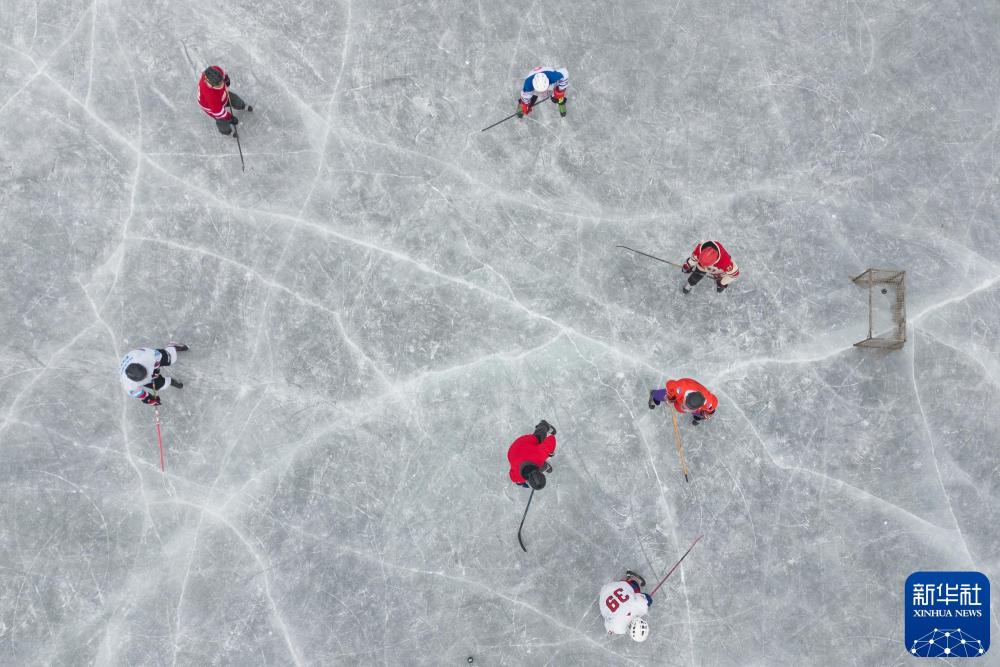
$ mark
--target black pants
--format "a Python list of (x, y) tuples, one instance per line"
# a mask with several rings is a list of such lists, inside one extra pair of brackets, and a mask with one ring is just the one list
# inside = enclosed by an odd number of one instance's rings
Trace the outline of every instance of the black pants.
[(156, 351), (160, 353), (161, 357), (159, 364), (162, 367), (171, 365), (170, 357), (166, 349), (157, 349)]
[(706, 273), (695, 268), (689, 275), (688, 281), (688, 285), (693, 286), (699, 283), (704, 277)]
[[(238, 95), (231, 91), (230, 90), (229, 95), (230, 104), (233, 109), (239, 110), (243, 110), (246, 106), (245, 102)], [(232, 132), (232, 125), (230, 120), (216, 120), (218, 131), (225, 135), (230, 135)]]
[[(152, 381), (144, 385), (144, 387), (159, 390), (164, 386), (165, 380), (159, 373), (159, 368), (155, 368)], [(160, 360), (159, 367), (163, 367), (171, 365), (170, 357), (166, 349), (157, 349), (161, 356)]]
[(151, 382), (144, 385), (145, 388), (151, 389), (158, 390), (162, 389), (166, 381), (162, 375), (156, 374)]

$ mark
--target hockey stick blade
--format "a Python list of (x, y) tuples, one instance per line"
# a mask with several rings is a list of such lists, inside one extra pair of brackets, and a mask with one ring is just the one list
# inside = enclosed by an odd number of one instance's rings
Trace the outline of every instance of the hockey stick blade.
[(699, 535), (684, 554), (657, 585), (649, 595), (652, 597), (679, 566), (692, 550), (695, 546), (705, 535)]

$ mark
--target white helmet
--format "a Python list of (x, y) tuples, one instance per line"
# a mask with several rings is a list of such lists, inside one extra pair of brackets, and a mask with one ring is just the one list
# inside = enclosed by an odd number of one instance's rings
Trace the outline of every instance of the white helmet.
[(546, 74), (539, 72), (532, 77), (532, 84), (533, 90), (537, 93), (541, 93), (547, 91), (549, 87), (549, 80)]
[(649, 632), (649, 628), (648, 624), (644, 618), (638, 617), (631, 621), (629, 628), (629, 636), (636, 642), (643, 642), (648, 638)]

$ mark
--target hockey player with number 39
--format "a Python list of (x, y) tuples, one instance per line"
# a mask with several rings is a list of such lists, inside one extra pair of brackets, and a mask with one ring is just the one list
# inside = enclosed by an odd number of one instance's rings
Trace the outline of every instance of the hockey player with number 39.
[(539, 96), (551, 89), (551, 101), (557, 104), (562, 117), (566, 117), (566, 92), (568, 85), (568, 73), (565, 68), (537, 67), (528, 73), (523, 83), (518, 106), (517, 116), (521, 118), (530, 113)]
[(641, 592), (641, 587), (645, 585), (644, 578), (628, 569), (624, 579), (608, 583), (600, 590), (598, 603), (608, 635), (619, 635), (628, 634), (635, 642), (644, 642), (649, 636), (649, 626), (644, 617), (652, 603), (652, 597)]

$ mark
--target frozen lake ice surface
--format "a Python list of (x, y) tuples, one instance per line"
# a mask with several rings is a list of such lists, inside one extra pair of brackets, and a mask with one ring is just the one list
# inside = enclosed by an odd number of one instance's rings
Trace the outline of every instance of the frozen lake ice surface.
[[(0, 489), (0, 665), (463, 665), (471, 654), (478, 665), (904, 665), (901, 587), (914, 570), (980, 570), (998, 582), (1000, 554), (998, 451), (1000, 389), (1000, 152), (998, 2), (675, 0), (487, 2), (349, 0), (223, 4), (14, 0), (0, 6), (0, 305)], [(700, 533), (706, 536), (653, 600), (648, 642), (605, 636), (596, 593), (629, 566), (656, 582)], [(192, 346), (167, 372), (186, 384), (162, 393), (166, 473), (160, 471), (152, 409), (123, 394), (117, 362), (129, 349), (171, 341)], [(849, 280), (871, 266), (907, 271), (908, 341), (895, 353), (854, 348), (867, 331), (867, 294)], [(506, 447), (545, 417), (560, 431), (548, 487), (535, 494), (519, 549), (515, 535), (528, 493), (506, 479)], [(719, 414), (705, 425), (680, 424), (691, 481), (681, 477), (669, 412), (645, 408), (648, 391), (677, 376), (698, 378), (720, 398)], [(685, 297), (679, 270), (615, 248), (621, 243), (678, 262), (705, 237), (722, 240), (744, 273), (723, 295), (705, 281)], [(247, 166), (196, 103), (198, 73), (211, 63), (228, 70), (234, 90), (256, 107), (238, 125)], [(480, 129), (512, 112), (524, 74), (541, 63), (569, 68), (568, 117), (547, 104), (483, 133)]]

